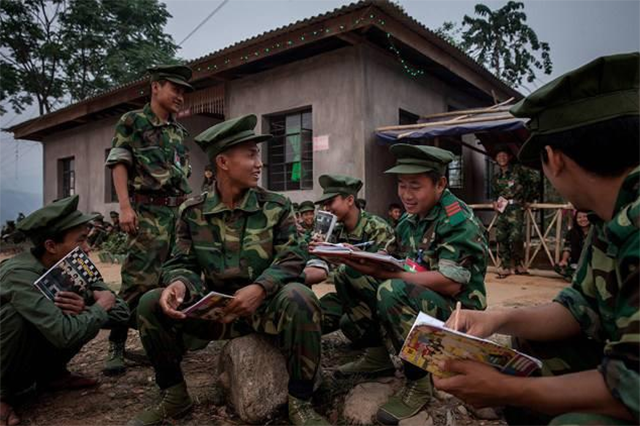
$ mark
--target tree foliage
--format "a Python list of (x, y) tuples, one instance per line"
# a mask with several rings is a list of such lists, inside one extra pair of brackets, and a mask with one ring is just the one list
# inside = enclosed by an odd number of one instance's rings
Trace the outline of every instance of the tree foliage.
[(520, 86), (524, 80), (531, 83), (536, 79), (536, 71), (540, 70), (547, 74), (552, 73), (552, 63), (550, 55), (550, 47), (548, 43), (540, 41), (534, 30), (526, 23), (527, 19), (522, 2), (510, 1), (500, 9), (492, 10), (484, 4), (476, 4), (475, 9), (475, 17), (464, 16), (461, 27), (451, 22), (446, 22), (435, 32), (459, 47), (498, 76), (513, 86)]
[(177, 48), (170, 35), (164, 33), (164, 28), (170, 16), (165, 5), (156, 0), (119, 1), (115, 0), (0, 0), (0, 101), (6, 101), (17, 114), (36, 101), (41, 114), (51, 112), (56, 103), (64, 100), (74, 102), (140, 77), (149, 65), (174, 62)]

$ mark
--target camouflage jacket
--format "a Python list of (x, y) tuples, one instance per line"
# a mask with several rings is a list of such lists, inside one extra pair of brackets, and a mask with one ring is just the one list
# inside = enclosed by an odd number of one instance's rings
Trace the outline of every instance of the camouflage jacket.
[(274, 295), (284, 285), (298, 280), (307, 259), (306, 246), (298, 234), (291, 202), (288, 198), (259, 188), (249, 189), (240, 205), (232, 211), (222, 202), (217, 192), (203, 194), (187, 201), (180, 207), (180, 215), (176, 227), (176, 244), (170, 260), (163, 265), (162, 281), (165, 285), (177, 280), (183, 281), (189, 290), (192, 298), (202, 295), (208, 289), (230, 294), (241, 288), (254, 283), (263, 286), (268, 297)]
[(555, 300), (565, 306), (578, 321), (585, 335), (604, 344), (604, 356), (599, 368), (612, 395), (627, 407), (640, 422), (639, 368), (640, 338), (639, 274), (640, 265), (640, 167), (636, 167), (626, 178), (618, 195), (613, 218), (606, 223), (591, 214), (590, 219), (593, 225), (587, 237), (572, 285), (562, 290)]
[[(109, 326), (126, 324), (130, 315), (127, 304), (117, 295), (115, 306), (107, 312), (99, 305), (94, 302), (92, 290), (111, 290), (101, 281), (92, 284), (85, 294), (81, 294), (85, 300), (86, 308), (80, 315), (67, 315), (32, 284), (47, 271), (46, 267), (29, 252), (25, 252), (0, 263), (0, 323), (4, 323), (3, 318), (16, 312), (21, 316), (43, 335), (53, 346), (60, 348), (69, 348), (74, 347), (96, 335), (100, 329)], [(13, 343), (5, 333), (0, 344), (2, 348)]]
[(508, 200), (512, 199), (521, 204), (533, 201), (538, 193), (538, 177), (536, 172), (519, 164), (509, 165), (507, 172), (503, 172), (499, 167), (492, 179), (492, 191), (495, 199), (501, 196)]
[(130, 192), (148, 193), (153, 192), (169, 195), (179, 195), (191, 192), (187, 179), (190, 173), (190, 168), (188, 151), (183, 142), (188, 133), (185, 128), (173, 119), (163, 124), (147, 104), (143, 109), (129, 112), (123, 115), (116, 125), (115, 134), (112, 141), (112, 147), (106, 162), (106, 167), (112, 167), (117, 164), (124, 164), (128, 167), (129, 175), (129, 188)]
[(396, 240), (386, 250), (391, 254), (400, 258), (409, 258), (421, 264), (431, 271), (438, 271), (444, 276), (462, 285), (462, 289), (455, 299), (460, 300), (463, 306), (469, 309), (486, 309), (486, 293), (484, 281), (487, 267), (488, 247), (484, 228), (468, 206), (446, 189), (440, 200), (422, 220), (413, 214), (404, 214), (396, 229)]
[[(342, 223), (338, 224), (333, 233), (335, 243), (341, 243), (356, 244), (373, 241), (373, 245), (366, 247), (366, 251), (374, 253), (385, 248), (394, 239), (394, 232), (387, 222), (375, 215), (360, 209), (360, 215), (355, 228), (351, 233), (347, 231)], [(328, 264), (323, 260), (313, 256), (306, 265), (329, 270)]]

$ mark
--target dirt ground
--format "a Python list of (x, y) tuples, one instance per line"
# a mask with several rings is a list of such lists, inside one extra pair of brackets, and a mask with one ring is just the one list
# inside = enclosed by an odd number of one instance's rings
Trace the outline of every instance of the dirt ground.
[[(100, 383), (98, 387), (87, 390), (37, 394), (15, 409), (25, 425), (55, 424), (66, 425), (124, 425), (137, 412), (152, 404), (159, 397), (154, 382), (153, 371), (150, 366), (130, 362), (127, 374), (117, 377), (107, 377), (100, 374), (107, 351), (107, 331), (101, 331), (98, 337), (85, 346), (69, 365), (71, 371), (98, 378)], [(195, 425), (231, 425), (242, 423), (224, 403), (224, 399), (214, 385), (214, 375), (216, 358), (224, 342), (212, 342), (203, 350), (186, 354), (183, 367), (190, 391), (196, 402), (193, 412), (174, 424)], [(323, 373), (326, 379), (314, 398), (314, 402), (319, 412), (324, 415), (334, 424), (345, 424), (340, 408), (348, 391), (356, 384), (354, 380), (338, 382), (330, 378), (332, 370), (339, 364), (359, 356), (361, 352), (352, 348), (338, 331), (323, 338)], [(489, 309), (537, 305), (550, 301), (565, 284), (564, 280), (529, 276), (515, 276), (502, 280), (497, 280), (495, 274), (488, 273), (487, 284)], [(433, 399), (428, 410), (436, 425), (444, 425), (448, 423), (492, 425), (505, 424), (501, 421), (481, 421), (471, 416), (456, 398)], [(120, 265), (104, 264), (98, 261), (97, 256), (92, 256), (108, 285), (117, 291), (120, 284)], [(131, 330), (127, 350), (142, 351), (142, 347), (136, 333)], [(331, 284), (322, 284), (314, 287), (315, 292), (320, 296), (334, 289)], [(269, 424), (287, 424), (284, 408)]]

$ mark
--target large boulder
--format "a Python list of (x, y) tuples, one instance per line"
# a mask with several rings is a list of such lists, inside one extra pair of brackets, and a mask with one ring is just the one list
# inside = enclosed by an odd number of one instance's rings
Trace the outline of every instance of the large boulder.
[(287, 402), (289, 376), (287, 370), (284, 357), (268, 337), (252, 334), (247, 336), (236, 338), (227, 343), (221, 352), (219, 364), (219, 383), (226, 391), (227, 401), (235, 410), (243, 422), (254, 424), (264, 423), (273, 416), (278, 409)]
[(402, 385), (402, 380), (393, 377), (389, 377), (373, 382), (360, 383), (351, 390), (345, 399), (343, 415), (345, 420), (351, 424), (366, 425), (375, 423), (375, 417), (379, 407), (385, 403)]

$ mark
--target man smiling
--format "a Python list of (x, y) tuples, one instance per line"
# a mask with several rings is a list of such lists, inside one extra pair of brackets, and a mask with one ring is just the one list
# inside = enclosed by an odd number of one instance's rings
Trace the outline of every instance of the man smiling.
[[(398, 175), (398, 194), (407, 213), (396, 227), (396, 243), (389, 246), (388, 251), (395, 256), (408, 259), (416, 272), (402, 271), (390, 272), (370, 263), (344, 262), (361, 272), (386, 281), (380, 284), (377, 294), (377, 315), (382, 327), (387, 346), (399, 351), (418, 313), (422, 311), (442, 320), (447, 320), (459, 300), (466, 309), (485, 309), (486, 303), (484, 280), (488, 248), (483, 227), (467, 206), (447, 189), (446, 168), (453, 158), (451, 152), (434, 147), (398, 144), (391, 147), (391, 153), (397, 157), (397, 165), (386, 172)], [(378, 410), (377, 419), (380, 423), (393, 425), (416, 414), (431, 398), (431, 377), (425, 371), (405, 362), (404, 370), (407, 381), (403, 388)]]

